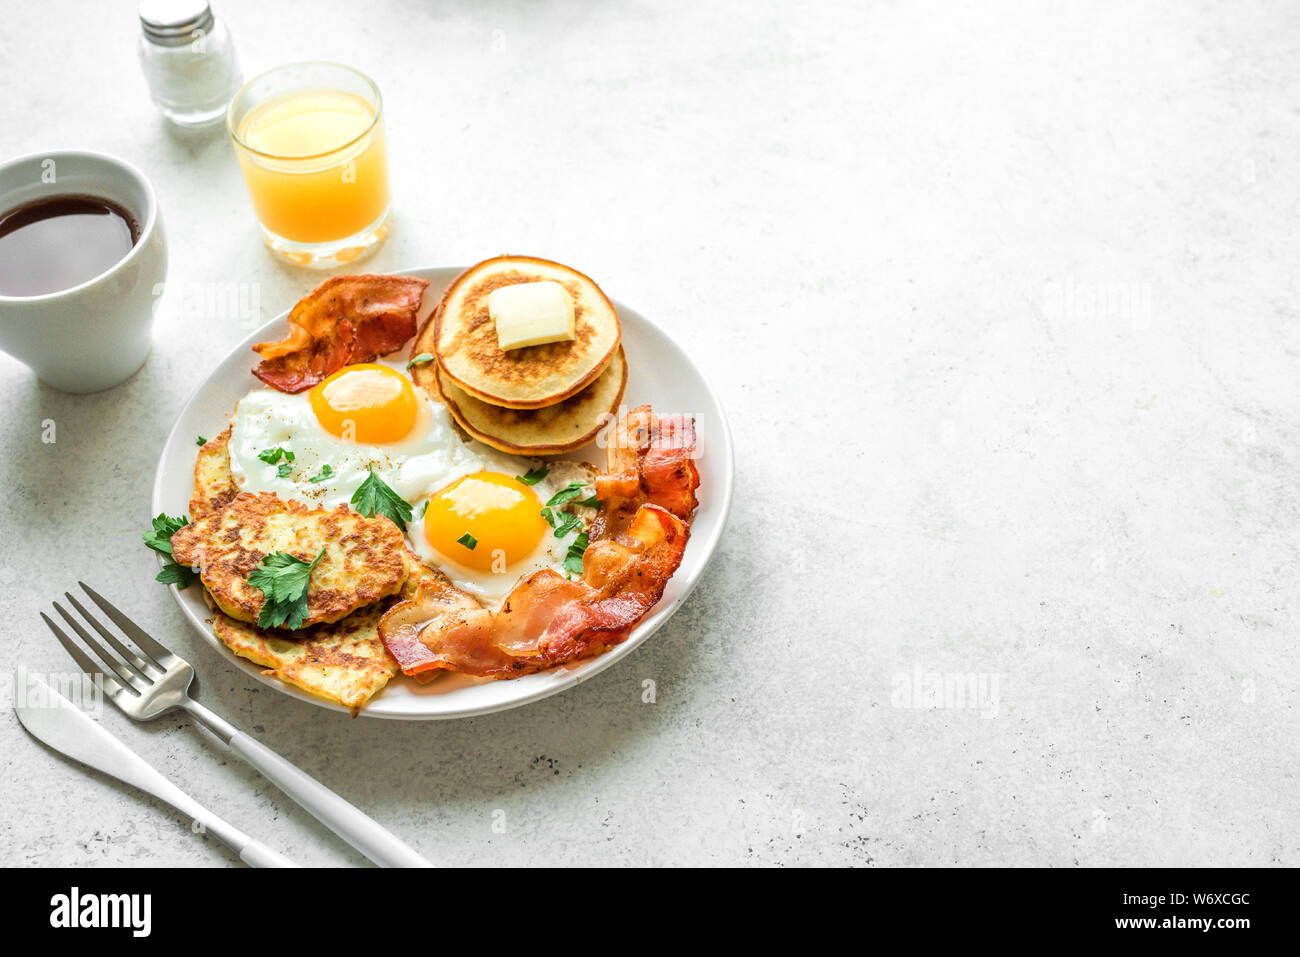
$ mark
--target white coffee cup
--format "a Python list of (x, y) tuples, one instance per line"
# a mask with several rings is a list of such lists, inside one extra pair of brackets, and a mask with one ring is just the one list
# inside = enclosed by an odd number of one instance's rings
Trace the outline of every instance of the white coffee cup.
[(99, 276), (65, 290), (31, 297), (0, 296), (0, 349), (30, 366), (41, 380), (61, 391), (80, 393), (99, 391), (121, 383), (141, 367), (150, 353), (153, 310), (167, 272), (167, 254), (160, 215), (152, 186), (137, 168), (118, 158), (92, 151), (68, 150), (32, 154), (0, 163), (0, 214), (32, 202), (64, 195), (90, 195), (110, 200), (131, 214), (140, 228), (139, 238), (124, 258)]

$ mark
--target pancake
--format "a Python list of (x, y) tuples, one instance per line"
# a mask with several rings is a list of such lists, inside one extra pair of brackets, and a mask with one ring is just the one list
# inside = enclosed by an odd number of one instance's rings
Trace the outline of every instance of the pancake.
[(588, 388), (554, 405), (538, 409), (512, 409), (488, 404), (468, 394), (442, 372), (436, 378), (437, 392), (458, 424), (470, 436), (501, 451), (514, 454), (532, 456), (558, 454), (581, 448), (593, 440), (601, 428), (615, 417), (626, 387), (628, 367), (621, 347), (605, 370)]
[[(456, 278), (411, 346), (411, 357), (431, 352), (445, 377), (470, 396), (488, 404), (517, 409), (533, 409), (554, 405), (586, 388), (600, 376), (619, 349), (621, 329), (615, 307), (591, 279), (569, 267), (546, 260), (519, 256), (504, 256), (478, 263)], [(547, 280), (561, 283), (573, 301), (575, 313), (575, 340), (504, 350), (499, 348), (495, 325), (489, 314), (487, 299), (492, 290), (508, 285)], [(412, 378), (430, 391), (436, 389), (434, 362), (412, 367)]]

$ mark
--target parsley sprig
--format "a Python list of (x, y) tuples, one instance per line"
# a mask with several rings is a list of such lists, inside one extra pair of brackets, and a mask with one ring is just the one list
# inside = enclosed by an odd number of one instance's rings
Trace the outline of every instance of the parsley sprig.
[(581, 523), (581, 517), (571, 512), (562, 512), (552, 508), (544, 508), (540, 514), (554, 530), (553, 535), (557, 538), (561, 538)]
[(465, 547), (471, 551), (475, 549), (478, 543), (477, 539), (469, 533), (467, 532), (457, 539), (457, 543)]
[(168, 561), (156, 576), (155, 580), (165, 584), (175, 584), (181, 589), (188, 587), (194, 580), (195, 574), (189, 567), (181, 565), (174, 560), (170, 539), (173, 534), (188, 523), (188, 518), (184, 515), (173, 517), (161, 513), (151, 521), (152, 530), (141, 535), (146, 546), (166, 556)]
[(601, 503), (595, 493), (584, 499), (577, 499), (586, 486), (582, 482), (574, 481), (551, 497), (546, 503), (547, 507), (559, 506), (571, 501), (578, 507), (598, 508)]
[[(275, 465), (282, 460), (287, 463), (292, 463), (295, 458), (294, 453), (281, 447), (276, 447), (261, 451), (257, 457), (268, 465)], [(282, 464), (281, 469), (286, 468)]]
[(188, 518), (183, 515), (175, 517), (168, 516), (164, 513), (160, 513), (157, 517), (152, 520), (152, 530), (143, 534), (142, 538), (146, 546), (169, 557), (173, 555), (170, 539), (173, 534), (181, 528), (188, 524)]
[(178, 563), (173, 560), (164, 565), (155, 577), (156, 581), (165, 584), (173, 584), (183, 590), (193, 583), (196, 576), (192, 569)]
[(335, 473), (331, 465), (325, 462), (322, 466), (318, 474), (309, 478), (308, 481), (311, 483), (318, 483), (334, 477)]
[(587, 532), (581, 532), (569, 546), (566, 555), (564, 566), (566, 572), (580, 577), (583, 572), (583, 558), (589, 543), (589, 536)]
[(574, 480), (549, 498), (541, 512), (542, 516), (554, 530), (554, 537), (561, 538), (582, 522), (581, 518), (572, 512), (560, 510), (568, 503), (585, 507), (598, 507), (600, 503), (595, 494), (585, 499), (578, 499), (586, 486), (582, 483)]
[(261, 590), (265, 597), (258, 619), (258, 627), (298, 629), (308, 617), (307, 593), (311, 574), (325, 553), (324, 546), (316, 557), (309, 563), (288, 553), (280, 552), (270, 554), (248, 575), (248, 584)]
[(406, 523), (412, 520), (413, 511), (411, 505), (403, 499), (377, 475), (371, 464), (368, 478), (361, 484), (351, 498), (350, 503), (354, 510), (366, 517), (383, 515), (391, 520), (402, 530), (406, 530)]
[(522, 476), (515, 476), (516, 480), (525, 485), (532, 486), (544, 478), (549, 472), (549, 467), (544, 464), (536, 468), (532, 469)]
[(431, 353), (425, 352), (411, 358), (406, 365), (406, 369), (409, 370), (414, 366), (429, 363), (436, 357)]
[(545, 504), (548, 508), (562, 505), (577, 498), (583, 491), (584, 485), (578, 481), (573, 481), (551, 497)]

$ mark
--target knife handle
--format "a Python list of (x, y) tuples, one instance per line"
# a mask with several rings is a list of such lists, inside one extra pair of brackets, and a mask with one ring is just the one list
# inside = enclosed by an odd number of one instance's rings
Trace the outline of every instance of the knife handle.
[(433, 867), (431, 863), (359, 809), (246, 733), (236, 732), (229, 742), (229, 747), (327, 827), (372, 861), (384, 867)]
[(164, 780), (165, 787), (159, 795), (179, 810), (190, 815), (204, 831), (211, 834), (238, 854), (245, 863), (252, 867), (297, 868), (299, 865), (215, 814)]
[(299, 866), (260, 841), (253, 839), (239, 851), (240, 858), (251, 867), (266, 868), (293, 868)]

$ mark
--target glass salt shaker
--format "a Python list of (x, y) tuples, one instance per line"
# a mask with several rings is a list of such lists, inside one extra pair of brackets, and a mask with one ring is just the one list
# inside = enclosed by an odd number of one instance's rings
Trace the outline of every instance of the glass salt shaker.
[(242, 83), (231, 37), (223, 22), (215, 19), (207, 0), (141, 0), (139, 11), (142, 33), (139, 44), (139, 55), (153, 100), (168, 120), (182, 127), (203, 127), (222, 119), (231, 100)]

